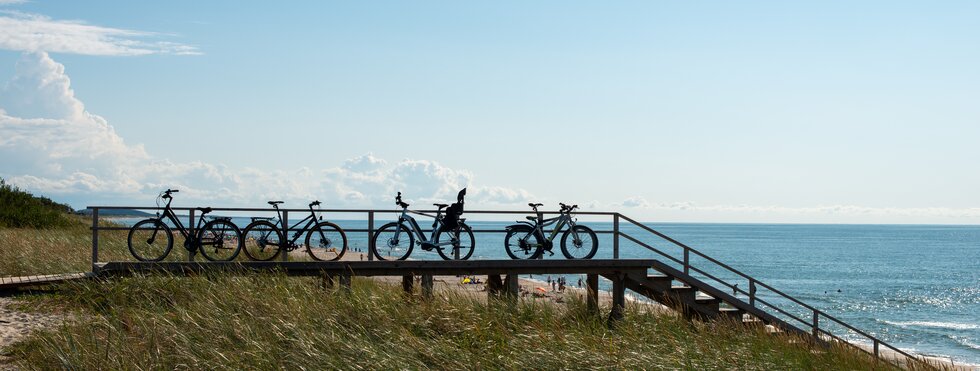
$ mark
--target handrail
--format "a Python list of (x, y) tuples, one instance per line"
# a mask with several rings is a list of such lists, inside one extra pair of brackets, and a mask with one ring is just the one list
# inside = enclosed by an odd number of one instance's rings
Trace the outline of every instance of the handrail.
[[(619, 230), (618, 225), (613, 229), (618, 231), (615, 235), (624, 237), (639, 245), (657, 253), (683, 266), (685, 274), (692, 270), (709, 278), (732, 290), (749, 296), (751, 305), (755, 306), (758, 302), (804, 325), (804, 329), (808, 326), (815, 337), (821, 332), (836, 340), (872, 355), (877, 359), (884, 359), (893, 363), (899, 360), (883, 358), (879, 350), (879, 346), (883, 346), (909, 359), (931, 366), (928, 362), (899, 349), (870, 334), (856, 328), (835, 317), (828, 314), (744, 273), (658, 231), (619, 213), (615, 218), (624, 220), (681, 248), (684, 256), (683, 260), (676, 258), (637, 239)], [(691, 264), (689, 257), (692, 253), (716, 265), (749, 281), (750, 289), (746, 291)], [(757, 286), (768, 290), (776, 295), (813, 312), (813, 322), (807, 321), (768, 301), (761, 299), (756, 291)], [(873, 345), (873, 353), (830, 332), (828, 328), (820, 328), (819, 323), (820, 317), (827, 319), (871, 341)]]

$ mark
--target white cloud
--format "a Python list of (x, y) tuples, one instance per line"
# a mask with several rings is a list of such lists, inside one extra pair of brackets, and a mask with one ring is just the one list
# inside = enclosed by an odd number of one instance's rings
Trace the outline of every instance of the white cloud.
[(621, 205), (625, 207), (637, 207), (641, 208), (648, 207), (649, 203), (642, 197), (636, 196), (632, 196), (634, 197), (630, 197), (623, 201)]
[[(201, 54), (196, 47), (159, 39), (167, 35), (157, 33), (138, 31), (91, 25), (81, 21), (65, 20), (55, 20), (43, 15), (2, 10), (0, 18), (0, 49), (30, 52), (51, 52), (90, 55), (121, 56), (156, 54), (169, 54), (186, 55)], [(15, 4), (9, 0), (6, 4)]]
[(5, 5), (11, 5), (18, 4), (22, 4), (28, 2), (25, 0), (0, 0), (0, 6)]
[(55, 197), (75, 196), (79, 199), (103, 198), (145, 203), (161, 189), (179, 188), (182, 200), (215, 202), (227, 205), (259, 205), (263, 200), (274, 199), (298, 200), (321, 199), (335, 206), (376, 206), (393, 207), (394, 193), (402, 191), (407, 199), (423, 207), (429, 203), (453, 201), (459, 189), (470, 186), (470, 199), (500, 205), (525, 202), (531, 197), (527, 191), (502, 187), (474, 187), (474, 175), (468, 171), (449, 168), (433, 161), (408, 158), (392, 164), (369, 153), (346, 161), (341, 166), (317, 170), (304, 167), (288, 170), (237, 168), (200, 161), (177, 163), (147, 153), (142, 146), (126, 142), (105, 119), (86, 110), (84, 104), (76, 98), (64, 66), (54, 60), (45, 52), (25, 53), (18, 62), (15, 75), (0, 91), (0, 175), (17, 185)]

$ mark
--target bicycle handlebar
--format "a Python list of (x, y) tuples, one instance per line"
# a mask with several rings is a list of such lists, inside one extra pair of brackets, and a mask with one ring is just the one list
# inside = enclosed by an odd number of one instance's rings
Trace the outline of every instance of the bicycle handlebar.
[(309, 204), (309, 207), (318, 206), (322, 203), (318, 200), (315, 200)]

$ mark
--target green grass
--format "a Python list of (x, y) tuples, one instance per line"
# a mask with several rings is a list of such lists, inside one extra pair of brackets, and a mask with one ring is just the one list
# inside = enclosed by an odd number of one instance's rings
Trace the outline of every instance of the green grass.
[(489, 303), (456, 292), (441, 292), (429, 302), (404, 295), (399, 288), (368, 279), (355, 279), (351, 292), (323, 289), (315, 279), (270, 274), (241, 277), (222, 275), (182, 278), (166, 276), (140, 277), (69, 284), (57, 294), (33, 299), (30, 306), (73, 311), (80, 320), (37, 334), (11, 348), (9, 356), (25, 369), (169, 369), (180, 368), (231, 369), (585, 369), (875, 369), (869, 358), (843, 348), (817, 352), (802, 344), (789, 343), (793, 338), (766, 334), (763, 330), (747, 328), (727, 322), (691, 323), (675, 316), (649, 314), (629, 307), (624, 321), (610, 331), (602, 318), (589, 314), (582, 300), (572, 300), (562, 306), (523, 301), (516, 305), (493, 301)]
[(70, 206), (58, 203), (45, 197), (38, 197), (8, 184), (0, 177), (0, 227), (29, 228), (41, 228), (64, 227), (71, 225), (74, 221), (67, 215), (73, 212)]

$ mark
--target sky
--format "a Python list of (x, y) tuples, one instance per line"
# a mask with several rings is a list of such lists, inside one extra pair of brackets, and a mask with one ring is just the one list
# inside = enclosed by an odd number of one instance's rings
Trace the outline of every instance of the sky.
[(180, 188), (180, 206), (262, 207), (267, 199), (283, 199), (298, 207), (315, 198), (335, 208), (392, 207), (397, 190), (416, 205), (453, 200), (458, 189), (468, 187), (468, 209), (527, 209), (526, 202), (575, 203), (594, 211), (618, 211), (642, 220), (668, 222), (879, 223), (980, 224), (980, 68), (980, 3), (972, 1), (679, 2), (647, 1), (627, 2), (545, 1), (526, 2), (374, 1), (341, 2), (171, 1), (167, 2), (0, 0), (0, 177), (17, 186), (82, 208), (89, 205), (150, 205), (161, 189)]

